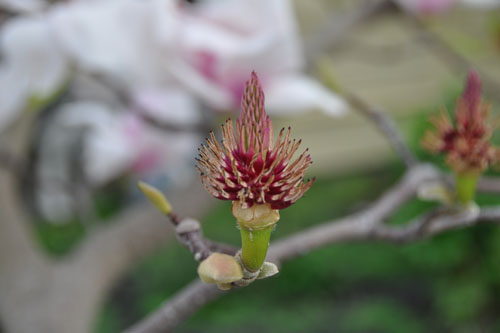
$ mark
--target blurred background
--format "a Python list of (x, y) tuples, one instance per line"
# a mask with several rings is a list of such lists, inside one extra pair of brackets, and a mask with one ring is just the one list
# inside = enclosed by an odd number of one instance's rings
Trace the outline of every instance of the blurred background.
[[(188, 250), (178, 245), (169, 226), (136, 189), (137, 180), (147, 181), (165, 192), (180, 215), (199, 217), (207, 238), (239, 245), (239, 236), (227, 202), (214, 200), (200, 187), (194, 159), (204, 138), (228, 117), (237, 118), (242, 87), (253, 69), (263, 81), (267, 108), (276, 128), (291, 125), (294, 138), (301, 138), (315, 160), (307, 175), (318, 180), (303, 199), (283, 212), (273, 240), (363, 208), (399, 179), (405, 167), (373, 124), (342, 98), (345, 93), (354, 94), (369, 104), (380, 106), (394, 119), (412, 150), (422, 159), (446, 168), (441, 159), (422, 152), (420, 141), (430, 115), (445, 107), (452, 112), (469, 68), (477, 70), (483, 82), (484, 98), (493, 104), (493, 118), (500, 110), (500, 0), (491, 0), (119, 0), (0, 0), (0, 332), (119, 332), (140, 320), (196, 277), (196, 264)], [(500, 230), (493, 225), (482, 225), (406, 245), (394, 245), (372, 242), (333, 245), (284, 264), (278, 276), (229, 293), (195, 313), (176, 330), (183, 332), (500, 332)], [(415, 199), (400, 209), (388, 223), (404, 223), (433, 206)], [(500, 196), (478, 195), (478, 204), (500, 204)]]

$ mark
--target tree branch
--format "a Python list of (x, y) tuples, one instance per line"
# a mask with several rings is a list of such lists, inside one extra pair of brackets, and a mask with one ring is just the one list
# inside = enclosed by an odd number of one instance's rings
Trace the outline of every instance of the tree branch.
[(224, 294), (224, 292), (220, 290), (214, 285), (204, 283), (198, 280), (192, 282), (170, 299), (163, 303), (158, 311), (156, 311), (145, 320), (142, 321), (125, 331), (126, 333), (155, 332), (167, 332), (171, 331), (199, 308), (210, 302), (214, 299)]
[(375, 106), (371, 106), (359, 97), (351, 93), (345, 93), (341, 95), (348, 101), (348, 103), (362, 113), (367, 118), (372, 121), (381, 132), (388, 140), (395, 151), (403, 161), (408, 168), (415, 166), (418, 163), (416, 158), (404, 141), (402, 136), (393, 120), (387, 115), (385, 111)]
[(349, 13), (335, 14), (331, 15), (334, 16), (318, 31), (316, 31), (305, 39), (306, 43), (304, 49), (307, 50), (306, 57), (306, 62), (309, 66), (323, 53), (328, 50), (332, 50), (334, 47), (338, 47), (352, 29), (359, 24), (365, 23), (368, 19), (393, 6), (390, 0), (376, 0), (374, 1), (366, 1)]
[[(358, 8), (339, 20), (331, 20), (323, 27), (322, 32), (318, 32), (315, 37), (310, 39), (310, 45), (306, 47), (309, 65), (326, 49), (338, 44), (356, 24), (366, 23), (366, 18), (371, 17), (395, 6), (391, 0), (364, 1)], [(378, 107), (370, 105), (358, 96), (350, 92), (339, 92), (351, 106), (361, 112), (368, 120), (372, 121), (379, 130), (386, 136), (393, 148), (408, 168), (415, 166), (417, 162), (416, 158), (404, 141), (402, 136), (393, 120), (388, 116), (385, 111)], [(332, 90), (336, 87), (330, 87)]]
[(205, 240), (202, 235), (201, 226), (199, 222), (193, 219), (187, 218), (189, 219), (183, 219), (175, 228), (177, 238), (179, 242), (188, 248), (193, 255), (195, 260), (200, 262), (209, 257), (212, 252), (208, 246)]
[(496, 193), (500, 193), (500, 178), (496, 177), (492, 177), (484, 176), (479, 179), (477, 187), (478, 191), (485, 192)]
[(415, 14), (401, 8), (398, 2), (391, 0), (408, 18), (410, 22), (420, 35), (422, 40), (436, 56), (442, 60), (443, 64), (449, 67), (449, 69), (461, 75), (473, 68), (479, 73), (485, 93), (493, 99), (500, 100), (499, 98), (498, 91), (500, 91), (500, 84), (487, 73), (483, 71), (461, 54), (454, 49), (450, 44), (437, 34), (430, 30), (423, 20)]
[(328, 222), (305, 230), (297, 234), (275, 242), (271, 247), (269, 251), (269, 255), (271, 259), (280, 261), (290, 259), (306, 253), (312, 249), (328, 244), (345, 240), (365, 239), (367, 235), (371, 233), (374, 227), (382, 223), (404, 203), (413, 198), (420, 183), (424, 181), (435, 180), (439, 180), (440, 176), (439, 172), (433, 167), (429, 165), (419, 165), (409, 170), (408, 170), (400, 182), (396, 184), (367, 209), (340, 219)]

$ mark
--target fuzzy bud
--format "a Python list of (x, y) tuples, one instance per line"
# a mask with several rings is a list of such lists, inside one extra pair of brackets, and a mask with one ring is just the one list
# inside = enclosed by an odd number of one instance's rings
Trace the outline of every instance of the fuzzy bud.
[(139, 188), (152, 204), (161, 212), (166, 215), (170, 214), (172, 212), (172, 208), (170, 204), (163, 194), (156, 188), (144, 182), (141, 181), (137, 184)]
[(206, 283), (211, 283), (219, 285), (223, 289), (227, 288), (228, 285), (243, 278), (243, 273), (239, 262), (233, 257), (229, 255), (220, 253), (212, 253), (208, 258), (201, 262), (198, 268), (198, 273), (202, 281)]

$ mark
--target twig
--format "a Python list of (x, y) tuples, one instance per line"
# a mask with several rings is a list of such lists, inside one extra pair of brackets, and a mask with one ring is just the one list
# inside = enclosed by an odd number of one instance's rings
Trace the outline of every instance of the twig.
[(199, 308), (223, 294), (216, 286), (203, 283), (200, 281), (194, 281), (167, 301), (162, 304), (159, 310), (150, 315), (146, 320), (142, 321), (125, 331), (127, 333), (150, 332), (167, 332), (172, 330)]
[(349, 13), (338, 14), (333, 16), (321, 29), (305, 39), (307, 42), (304, 49), (307, 50), (306, 57), (306, 62), (308, 65), (313, 64), (317, 57), (327, 50), (330, 50), (334, 47), (338, 46), (346, 37), (353, 28), (359, 24), (365, 23), (367, 19), (375, 15), (392, 6), (391, 0), (364, 1), (357, 9)]
[(137, 104), (132, 97), (130, 92), (118, 81), (108, 76), (98, 73), (91, 73), (90, 77), (110, 89), (110, 90), (120, 103), (129, 107), (132, 106), (132, 109), (138, 111), (136, 115), (140, 117), (142, 120), (153, 128), (162, 131), (176, 133), (206, 133), (213, 129), (213, 125), (212, 121), (205, 121), (208, 119), (192, 124), (178, 124), (164, 120), (157, 119), (146, 111), (142, 106)]
[(223, 243), (215, 242), (209, 239), (205, 239), (205, 243), (212, 252), (217, 252), (235, 256), (234, 255), (237, 253), (238, 249), (237, 247), (227, 244)]
[(319, 226), (311, 228), (293, 236), (291, 236), (283, 240), (279, 240), (272, 245), (269, 253), (273, 260), (285, 260), (293, 258), (309, 252), (311, 249), (337, 242), (346, 240), (365, 239), (368, 235), (372, 235), (374, 227), (382, 223), (403, 204), (413, 197), (419, 184), (425, 181), (440, 179), (439, 171), (430, 165), (419, 165), (408, 170), (400, 182), (395, 185), (369, 207), (362, 211), (334, 221), (328, 222)]
[(397, 2), (391, 0), (408, 18), (410, 22), (420, 35), (422, 41), (426, 43), (431, 51), (439, 58), (442, 60), (443, 64), (449, 67), (453, 71), (461, 75), (473, 68), (480, 74), (482, 85), (486, 94), (491, 98), (498, 100), (500, 100), (498, 93), (500, 90), (500, 83), (495, 80), (487, 73), (481, 70), (474, 64), (461, 54), (455, 50), (452, 46), (441, 37), (428, 28), (424, 21), (413, 13), (402, 9)]
[(218, 243), (204, 238), (202, 232), (200, 223), (196, 220), (187, 217), (176, 224), (174, 223), (177, 238), (179, 242), (188, 248), (193, 255), (195, 260), (200, 262), (207, 258), (212, 252), (219, 252), (233, 255), (237, 252), (236, 248), (230, 245), (222, 243)]
[(393, 227), (382, 225), (373, 230), (370, 239), (377, 240), (381, 240), (394, 243), (405, 243), (425, 238), (443, 231), (450, 228), (459, 228), (462, 224), (476, 222), (479, 216), (477, 211), (473, 210), (455, 211), (447, 211), (443, 209), (439, 209), (425, 214), (402, 226), (398, 227)]
[(417, 162), (417, 160), (404, 141), (393, 120), (387, 115), (385, 111), (375, 106), (371, 106), (359, 97), (351, 93), (345, 93), (341, 95), (348, 101), (348, 103), (358, 110), (376, 125), (379, 130), (386, 136), (393, 148), (408, 168), (415, 166)]
[(478, 185), (477, 187), (479, 191), (483, 192), (500, 193), (500, 178), (484, 176), (479, 179)]
[(186, 246), (190, 250), (194, 257), (195, 261), (202, 261), (208, 257), (212, 253), (210, 249), (207, 245), (204, 239), (201, 231), (201, 227), (200, 223), (196, 220), (188, 218), (189, 219), (184, 219), (177, 225), (175, 229), (177, 238), (182, 245)]
[(175, 227), (176, 234), (178, 241), (190, 250), (196, 261), (202, 261), (208, 257), (213, 251), (229, 254), (236, 254), (237, 249), (229, 245), (208, 240), (203, 237), (201, 226), (197, 220), (190, 218), (182, 219), (175, 212), (171, 212), (168, 216), (170, 220)]

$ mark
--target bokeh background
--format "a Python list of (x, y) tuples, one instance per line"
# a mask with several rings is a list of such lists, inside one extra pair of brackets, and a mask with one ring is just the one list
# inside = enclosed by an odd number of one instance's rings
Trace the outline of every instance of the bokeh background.
[[(253, 68), (263, 79), (270, 114), (276, 128), (291, 125), (293, 137), (302, 138), (315, 162), (307, 175), (317, 177), (316, 183), (298, 203), (283, 211), (273, 240), (311, 226), (364, 208), (398, 180), (405, 170), (383, 136), (371, 122), (342, 99), (342, 92), (353, 92), (368, 103), (382, 107), (395, 120), (410, 148), (422, 159), (446, 168), (442, 160), (421, 150), (421, 136), (429, 127), (428, 116), (443, 107), (452, 111), (469, 68), (477, 70), (483, 80), (484, 97), (493, 104), (492, 118), (499, 116), (500, 101), (500, 1), (401, 0), (397, 1), (345, 0), (245, 1), (241, 0), (143, 1), (87, 0), (45, 1), (1, 0), (0, 116), (1, 148), (8, 147), (7, 136), (30, 117), (32, 133), (24, 158), (26, 169), (19, 184), (22, 205), (29, 214), (29, 227), (40, 250), (57, 259), (67, 260), (93, 233), (110, 224), (131, 206), (151, 209), (134, 186), (138, 179), (146, 180), (171, 195), (196, 191), (180, 214), (200, 216), (206, 237), (238, 245), (240, 239), (227, 203), (209, 198), (208, 192), (200, 194), (193, 162), (203, 138), (227, 117), (236, 117), (241, 87)], [(405, 245), (368, 242), (331, 245), (284, 264), (279, 275), (231, 292), (196, 312), (178, 328), (177, 332), (473, 332), (500, 332), (500, 231), (496, 225), (480, 225)], [(173, 237), (165, 237), (153, 252), (131, 264), (107, 289), (89, 329), (94, 332), (119, 332), (140, 320), (196, 277), (197, 264), (187, 249), (180, 246)], [(388, 223), (401, 224), (434, 206), (416, 199), (401, 207)], [(479, 205), (500, 204), (500, 196), (480, 194), (477, 199)], [(0, 331), (9, 332), (0, 317)], [(5, 218), (0, 210), (0, 229)], [(0, 266), (0, 275), (10, 268)], [(499, 134), (492, 139), (500, 145)]]

